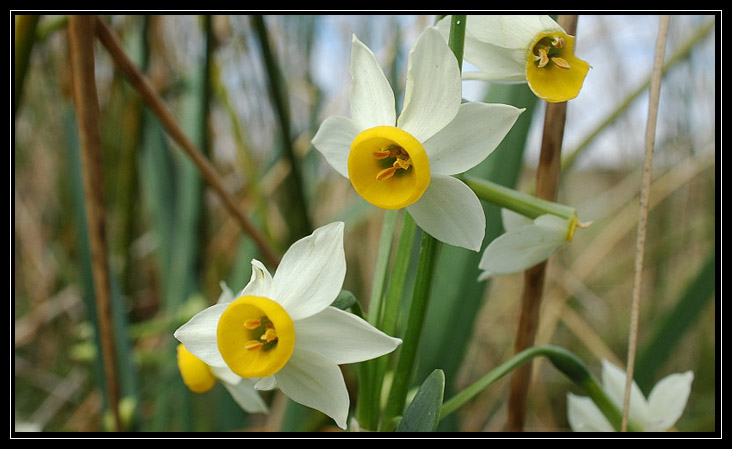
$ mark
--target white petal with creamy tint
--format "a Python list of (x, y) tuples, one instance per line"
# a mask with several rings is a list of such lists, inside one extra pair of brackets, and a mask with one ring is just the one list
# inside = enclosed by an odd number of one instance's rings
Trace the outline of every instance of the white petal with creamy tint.
[(217, 330), (218, 322), (223, 312), (229, 305), (227, 302), (222, 304), (216, 304), (205, 309), (194, 316), (190, 320), (180, 327), (174, 333), (174, 337), (184, 344), (187, 350), (205, 363), (213, 367), (221, 367), (226, 365), (218, 349), (217, 340)]
[(572, 430), (576, 432), (613, 432), (614, 428), (594, 403), (589, 397), (583, 397), (568, 393), (567, 396), (567, 418)]
[(464, 172), (479, 164), (492, 153), (510, 130), (524, 109), (519, 109), (509, 105), (471, 102), (461, 104), (458, 113), (453, 121), (423, 144), (430, 162), (430, 169), (433, 174), (452, 175)]
[(438, 175), (433, 175), (429, 186), (420, 199), (415, 203), (406, 208), (415, 221), (417, 225), (436, 239), (451, 245), (479, 251), (485, 232), (485, 215), (480, 201), (472, 190), (461, 181), (448, 176)]
[[(564, 31), (549, 15), (470, 15), (467, 21), (470, 37), (504, 48), (523, 49), (527, 51), (538, 33), (552, 31)], [(525, 61), (525, 56), (521, 59)]]
[(352, 48), (350, 70), (352, 77), (350, 96), (350, 102), (351, 118), (356, 121), (363, 130), (377, 126), (394, 126), (396, 122), (395, 98), (391, 87), (378, 62), (373, 52), (354, 35), (352, 39)]
[(313, 316), (295, 322), (295, 332), (297, 336), (296, 345), (296, 352), (300, 348), (320, 354), (332, 360), (338, 365), (358, 362), (375, 358), (391, 352), (401, 343), (400, 339), (388, 336), (357, 316), (332, 307), (328, 307), (321, 312)]
[(312, 140), (313, 145), (325, 158), (328, 163), (341, 175), (348, 178), (348, 167), (347, 163), (350, 152), (350, 147), (353, 140), (362, 130), (354, 120), (340, 116), (330, 116), (323, 122)]
[(499, 275), (519, 272), (527, 269), (545, 260), (555, 251), (566, 242), (567, 231), (569, 225), (567, 221), (552, 215), (544, 215), (536, 219), (532, 223), (515, 227), (493, 240), (486, 249), (479, 263), (479, 268), (493, 275)]
[(229, 392), (240, 407), (250, 413), (268, 413), (268, 408), (255, 389), (253, 380), (240, 377), (233, 373), (228, 367), (211, 367), (212, 372), (221, 382)]
[(316, 229), (312, 234), (297, 241), (290, 247), (283, 257), (272, 280), (271, 299), (279, 303), (287, 312), (293, 321), (305, 318), (319, 312), (332, 303), (340, 292), (346, 274), (346, 264), (343, 243), (344, 223), (335, 222)]
[[(605, 390), (612, 401), (622, 410), (624, 406), (625, 391), (626, 385), (626, 372), (621, 369), (607, 360), (602, 360), (602, 383)], [(634, 380), (631, 385), (629, 409), (628, 419), (643, 426), (647, 422), (649, 414), (648, 405), (644, 396)]]
[(396, 123), (398, 127), (409, 133), (422, 143), (453, 120), (457, 113), (461, 103), (462, 89), (460, 71), (456, 58), (438, 31), (430, 27), (423, 31), (409, 55), (408, 72), (405, 90), (404, 108)]
[(260, 261), (253, 259), (251, 263), (252, 267), (252, 274), (249, 282), (239, 294), (234, 299), (247, 295), (265, 297), (269, 297), (272, 284), (272, 277), (264, 265)]
[(649, 431), (665, 431), (674, 426), (682, 414), (686, 406), (691, 390), (691, 386), (694, 376), (692, 371), (686, 371), (688, 372), (672, 374), (659, 381), (653, 388), (648, 397), (648, 421), (644, 430)]
[(331, 417), (340, 428), (345, 429), (349, 406), (349, 398), (344, 379), (339, 366), (329, 359), (317, 353), (303, 350), (295, 351), (284, 368), (275, 374), (279, 389), (293, 400), (304, 405), (318, 410)]

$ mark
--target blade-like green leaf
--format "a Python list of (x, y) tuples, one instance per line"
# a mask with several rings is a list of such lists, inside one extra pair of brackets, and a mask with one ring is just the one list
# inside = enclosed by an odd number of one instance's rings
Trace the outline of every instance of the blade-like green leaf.
[(444, 395), (445, 383), (445, 376), (442, 370), (436, 369), (425, 380), (417, 392), (414, 398), (405, 411), (397, 429), (398, 432), (432, 432), (436, 430), (439, 420)]

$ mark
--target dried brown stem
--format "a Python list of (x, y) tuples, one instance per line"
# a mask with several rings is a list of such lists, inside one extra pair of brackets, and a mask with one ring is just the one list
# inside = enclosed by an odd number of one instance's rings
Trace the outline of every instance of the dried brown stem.
[(639, 204), (639, 214), (636, 240), (634, 278), (632, 297), (625, 391), (621, 431), (627, 431), (630, 393), (633, 377), (635, 356), (637, 344), (638, 322), (641, 284), (647, 221), (649, 205), (649, 196), (652, 174), (652, 164), (655, 136), (656, 124), (666, 42), (666, 37), (670, 18), (666, 15), (662, 15), (660, 21), (649, 94), (649, 106), (645, 139), (645, 155)]
[(119, 387), (116, 376), (117, 369), (112, 317), (105, 223), (102, 170), (102, 156), (98, 101), (95, 80), (93, 39), (96, 20), (94, 16), (72, 16), (69, 19), (68, 29), (74, 99), (76, 107), (81, 149), (81, 160), (86, 207), (86, 217), (88, 228), (99, 333), (102, 349), (103, 366), (109, 404), (114, 417), (115, 429), (119, 431), (121, 427), (118, 405), (119, 399)]
[[(556, 199), (561, 163), (561, 150), (566, 114), (566, 102), (546, 104), (544, 128), (539, 162), (536, 179), (536, 197), (552, 201)], [(533, 345), (539, 323), (539, 313), (543, 292), (546, 261), (524, 271), (524, 287), (515, 344), (515, 352), (517, 353)], [(507, 430), (515, 432), (522, 431), (524, 427), (528, 390), (530, 386), (532, 363), (528, 363), (512, 372), (509, 395)], [(558, 22), (571, 36), (576, 33), (577, 15), (564, 15), (558, 17)]]
[(267, 263), (274, 268), (279, 264), (279, 257), (269, 244), (265, 238), (240, 209), (235, 198), (229, 193), (220, 181), (221, 177), (217, 173), (211, 164), (189, 139), (178, 125), (174, 116), (157, 93), (143, 73), (139, 70), (126, 54), (118, 38), (101, 18), (97, 18), (96, 32), (99, 39), (119, 68), (127, 77), (129, 81), (138, 92), (147, 105), (158, 118), (173, 139), (194, 163), (208, 185), (213, 189), (229, 212), (237, 221), (241, 227), (253, 240)]

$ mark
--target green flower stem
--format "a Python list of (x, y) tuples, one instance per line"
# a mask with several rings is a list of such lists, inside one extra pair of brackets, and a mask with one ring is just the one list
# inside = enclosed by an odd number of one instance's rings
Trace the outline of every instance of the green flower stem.
[[(440, 420), (454, 412), (492, 384), (518, 367), (538, 356), (546, 356), (554, 366), (578, 386), (582, 388), (603, 413), (616, 430), (620, 430), (622, 418), (621, 410), (610, 398), (597, 380), (582, 361), (572, 353), (563, 348), (551, 345), (529, 347), (486, 374), (476, 382), (444, 403), (441, 409)], [(639, 431), (630, 423), (628, 431)]]
[(463, 182), (471, 188), (480, 199), (494, 204), (500, 207), (510, 209), (527, 217), (533, 219), (541, 215), (550, 214), (569, 220), (576, 219), (577, 213), (575, 208), (539, 198), (501, 185), (487, 180), (466, 176), (462, 178)]
[[(439, 242), (428, 233), (423, 232), (415, 282), (412, 300), (405, 333), (392, 385), (387, 402), (382, 422), (387, 426), (393, 423), (395, 417), (402, 414), (413, 372), (416, 355), (427, 310), (427, 306), (430, 295), (434, 271), (439, 250)], [(466, 16), (452, 16), (451, 26), (448, 45), (455, 55), (461, 71), (464, 44)]]
[[(373, 276), (371, 294), (369, 302), (368, 321), (378, 328), (380, 327), (383, 305), (382, 299), (386, 280), (395, 228), (399, 214), (398, 211), (389, 210), (384, 214), (377, 258)], [(357, 420), (361, 428), (368, 429), (373, 429), (378, 419), (379, 405), (378, 398), (381, 385), (376, 383), (377, 361), (371, 360), (360, 363), (358, 367), (359, 391), (356, 413)]]
[(439, 242), (427, 233), (423, 231), (413, 295), (405, 333), (393, 381), (382, 422), (391, 423), (395, 417), (402, 413), (410, 383), (417, 351), (425, 317), (433, 278), (433, 272), (436, 264)]
[(448, 45), (456, 56), (460, 70), (462, 70), (462, 64), (464, 49), (464, 39), (466, 27), (466, 15), (453, 15), (451, 18), (451, 26), (449, 36)]

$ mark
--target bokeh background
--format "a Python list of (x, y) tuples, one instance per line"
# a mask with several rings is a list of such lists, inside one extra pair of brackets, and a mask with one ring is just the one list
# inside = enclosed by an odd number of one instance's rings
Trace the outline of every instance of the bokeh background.
[[(310, 229), (335, 220), (346, 221), (347, 288), (367, 310), (384, 213), (363, 202), (309, 143), (322, 120), (331, 114), (348, 115), (350, 43), (354, 33), (375, 52), (401, 102), (408, 51), (422, 28), (434, 23), (435, 15), (266, 15), (260, 22), (247, 15), (123, 15), (103, 16), (191, 138), (216, 168), (221, 180), (280, 253)], [(270, 431), (335, 430), (330, 420), (277, 394), (265, 395), (272, 408), (270, 415), (245, 415), (220, 385), (200, 396), (187, 391), (177, 371), (173, 330), (219, 297), (221, 279), (237, 290), (250, 278), (250, 259), (262, 257), (124, 77), (100, 43), (95, 44), (95, 57), (103, 150), (103, 174), (118, 376), (125, 430), (142, 432), (263, 430)], [(71, 90), (66, 16), (54, 15), (21, 18), (11, 14), (15, 32), (12, 180), (11, 431), (103, 431), (112, 428), (104, 390), (81, 177), (79, 139)], [(561, 345), (578, 355), (599, 377), (603, 357), (624, 366), (627, 352), (638, 205), (648, 102), (647, 87), (658, 29), (658, 15), (580, 15), (575, 53), (592, 65), (581, 94), (568, 104), (563, 150), (565, 156), (558, 201), (576, 207), (581, 220), (594, 223), (550, 259), (537, 342)], [(716, 300), (717, 206), (716, 153), (717, 115), (717, 29), (714, 15), (673, 15), (665, 54), (668, 68), (662, 82), (642, 294), (636, 378), (645, 394), (663, 376), (692, 369), (695, 377), (687, 407), (675, 431), (718, 432), (718, 313)], [(505, 276), (486, 282), (476, 282), (478, 253), (442, 246), (414, 381), (416, 386), (436, 367), (446, 371), (448, 398), (512, 355), (522, 287), (522, 275)], [(523, 85), (497, 85), (466, 80), (465, 99), (507, 103), (528, 109), (500, 147), (471, 173), (531, 193), (542, 133), (544, 105)], [(567, 379), (543, 359), (536, 359), (525, 430), (567, 432), (566, 392), (577, 392)], [(503, 431), (509, 380), (503, 378), (441, 424), (440, 431)], [(502, 231), (496, 207), (485, 203), (488, 226), (484, 246)], [(355, 402), (356, 369), (346, 365), (345, 372)], [(292, 189), (293, 160), (303, 181)], [(285, 99), (277, 105), (272, 88)], [(304, 203), (307, 219), (296, 213)]]

